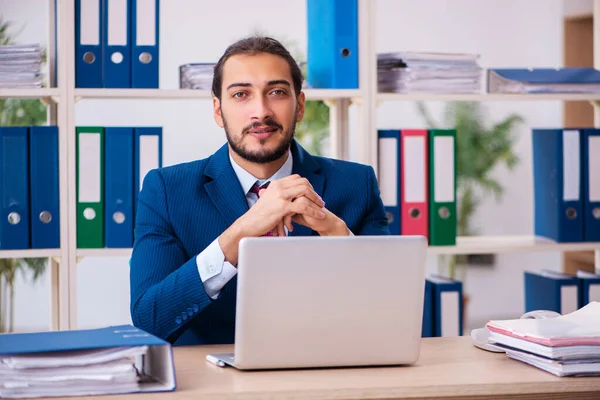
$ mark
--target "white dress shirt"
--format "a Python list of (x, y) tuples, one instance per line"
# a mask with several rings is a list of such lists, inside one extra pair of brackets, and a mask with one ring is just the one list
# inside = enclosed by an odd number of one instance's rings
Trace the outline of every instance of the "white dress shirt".
[[(204, 285), (206, 293), (212, 298), (216, 299), (224, 285), (237, 274), (237, 269), (230, 263), (225, 261), (223, 252), (218, 242), (218, 237), (203, 251), (197, 256), (196, 261), (200, 278)], [(229, 154), (231, 164), (245, 194), (248, 206), (252, 207), (258, 199), (258, 195), (249, 191), (258, 180), (258, 185), (261, 186), (268, 181), (278, 180), (292, 174), (293, 160), (291, 150), (286, 161), (279, 170), (269, 178), (265, 180), (258, 179), (238, 165)]]

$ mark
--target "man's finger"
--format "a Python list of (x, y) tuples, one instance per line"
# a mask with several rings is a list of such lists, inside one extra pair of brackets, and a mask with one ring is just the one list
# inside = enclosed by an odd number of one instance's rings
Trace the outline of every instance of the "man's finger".
[(293, 213), (306, 215), (320, 220), (325, 218), (325, 214), (322, 210), (322, 208), (318, 206), (313, 202), (304, 197), (302, 197), (289, 204), (289, 212)]
[(322, 208), (325, 204), (321, 197), (312, 189), (306, 186), (296, 186), (286, 189), (283, 194), (283, 197), (288, 200), (294, 200), (302, 196), (304, 196)]
[(292, 216), (291, 214), (284, 216), (284, 224), (287, 228), (289, 232), (293, 232)]

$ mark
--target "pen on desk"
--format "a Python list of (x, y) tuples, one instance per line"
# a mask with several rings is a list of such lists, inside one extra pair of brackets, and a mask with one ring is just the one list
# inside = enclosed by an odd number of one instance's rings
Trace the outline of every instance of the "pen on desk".
[(225, 363), (221, 360), (209, 354), (209, 355), (206, 356), (206, 360), (212, 364), (213, 364), (220, 367), (224, 367), (225, 365)]

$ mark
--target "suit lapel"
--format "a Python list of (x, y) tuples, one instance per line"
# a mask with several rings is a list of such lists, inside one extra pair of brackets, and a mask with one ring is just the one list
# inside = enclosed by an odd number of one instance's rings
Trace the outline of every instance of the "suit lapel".
[(238, 179), (230, 163), (227, 143), (210, 158), (205, 170), (204, 174), (213, 179), (204, 186), (212, 202), (226, 220), (228, 227), (248, 210), (248, 205), (244, 194)]
[[(293, 162), (292, 174), (297, 174), (308, 179), (315, 191), (323, 198), (324, 181), (324, 177), (318, 173), (320, 166), (315, 159), (294, 140), (291, 147)], [(294, 223), (294, 229), (289, 236), (310, 236), (315, 233), (308, 227)]]

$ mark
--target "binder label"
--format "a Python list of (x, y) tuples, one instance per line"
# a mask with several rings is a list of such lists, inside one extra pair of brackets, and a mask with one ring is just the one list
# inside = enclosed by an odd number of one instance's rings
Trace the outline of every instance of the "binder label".
[(393, 138), (379, 138), (379, 177), (381, 197), (382, 201), (385, 206), (397, 206), (399, 201), (397, 198), (397, 185), (399, 184), (398, 169), (397, 139)]
[(441, 308), (440, 312), (441, 324), (441, 337), (454, 337), (459, 336), (460, 331), (459, 326), (460, 322), (459, 305), (459, 292), (455, 291), (445, 291), (441, 293)]
[(405, 137), (402, 144), (402, 149), (404, 160), (404, 169), (402, 173), (405, 184), (404, 189), (404, 200), (409, 203), (418, 202), (425, 202), (426, 198), (426, 184), (425, 155), (425, 137)]
[(563, 135), (563, 201), (572, 201), (579, 200), (580, 194), (580, 165), (581, 161), (580, 152), (580, 132), (577, 130), (564, 130)]
[(600, 201), (600, 136), (589, 136), (588, 145), (588, 157), (589, 163), (588, 167), (589, 185), (589, 202), (596, 202)]
[(79, 137), (79, 197), (78, 201), (82, 203), (97, 203), (101, 201), (101, 135), (97, 134), (81, 133)]
[(455, 182), (454, 184), (455, 174), (454, 167), (455, 163), (454, 158), (454, 138), (447, 136), (435, 136), (433, 143), (434, 171), (434, 201), (438, 203), (455, 202)]
[(100, 45), (100, 9), (99, 0), (81, 0), (80, 9), (80, 45)]
[(560, 298), (561, 304), (561, 309), (560, 314), (564, 315), (578, 310), (578, 299), (579, 294), (577, 285), (562, 285), (561, 288)]
[(156, 46), (156, 0), (132, 0), (137, 1), (136, 20), (136, 46)]
[(140, 153), (139, 178), (140, 186), (139, 190), (141, 191), (144, 179), (147, 173), (154, 169), (159, 167), (159, 136), (155, 135), (142, 135), (139, 139), (139, 155)]
[(128, 18), (127, 17), (128, 13), (127, 0), (108, 0), (108, 45), (123, 46), (127, 45)]
[(590, 285), (589, 286), (589, 302), (593, 302), (595, 301), (600, 302), (600, 284), (592, 284)]

